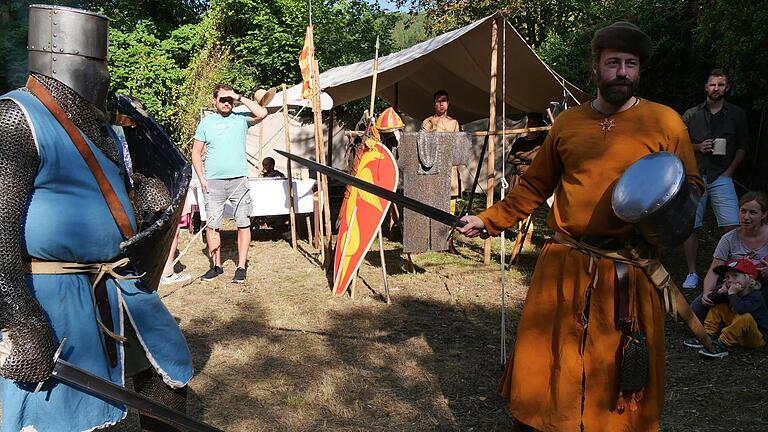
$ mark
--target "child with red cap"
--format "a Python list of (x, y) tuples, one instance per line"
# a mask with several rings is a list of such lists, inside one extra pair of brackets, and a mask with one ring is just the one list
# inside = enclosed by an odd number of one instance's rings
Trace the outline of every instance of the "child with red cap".
[[(714, 358), (721, 358), (728, 355), (728, 348), (734, 346), (740, 346), (744, 348), (758, 348), (766, 345), (768, 338), (768, 309), (763, 296), (759, 291), (760, 285), (756, 280), (758, 276), (758, 270), (753, 262), (748, 259), (734, 259), (721, 266), (716, 267), (712, 270), (724, 279), (723, 287), (718, 291), (723, 291), (723, 295), (727, 294), (728, 302), (719, 304), (710, 309), (704, 322), (705, 331), (712, 337), (716, 352), (711, 353), (702, 347), (698, 352), (704, 356)], [(686, 341), (686, 345), (691, 346), (693, 341)]]

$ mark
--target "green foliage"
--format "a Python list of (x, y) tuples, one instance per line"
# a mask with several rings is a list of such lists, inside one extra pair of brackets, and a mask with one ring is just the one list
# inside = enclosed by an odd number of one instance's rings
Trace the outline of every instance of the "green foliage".
[(199, 21), (199, 16), (207, 9), (207, 0), (82, 0), (78, 1), (71, 1), (75, 6), (90, 10), (100, 11), (110, 17), (110, 27), (125, 31), (131, 31), (136, 24), (145, 21), (150, 21), (154, 24), (156, 33), (160, 36), (165, 37), (181, 26)]
[(399, 13), (394, 13), (397, 17), (397, 21), (392, 29), (392, 47), (393, 51), (399, 51), (410, 47), (418, 43), (429, 39), (425, 25), (425, 14), (421, 13), (417, 14)]
[(177, 130), (180, 115), (189, 101), (182, 89), (187, 79), (187, 68), (196, 52), (201, 49), (203, 40), (196, 25), (185, 25), (172, 32), (168, 39), (162, 40), (158, 38), (156, 29), (150, 21), (142, 21), (132, 31), (124, 32), (114, 28), (110, 30), (109, 59), (109, 67), (112, 80), (110, 89), (114, 92), (126, 93), (142, 101), (146, 110), (162, 125), (171, 132)]
[(31, 1), (20, 1), (0, 2), (0, 60), (2, 64), (0, 68), (0, 94), (23, 85), (27, 75), (27, 68), (26, 64), (27, 56), (26, 46), (27, 36), (27, 8)]
[[(225, 76), (239, 91), (252, 92), (258, 86), (271, 86), (299, 81), (298, 55), (303, 46), (308, 17), (306, 0), (218, 0), (211, 3), (211, 13), (208, 19), (212, 22), (214, 33), (211, 39), (213, 45), (230, 50), (233, 56), (233, 63), (227, 66)], [(313, 3), (313, 19), (316, 54), (321, 70), (373, 57), (376, 35), (381, 37), (381, 53), (387, 53), (392, 48), (388, 30), (394, 22), (394, 17), (387, 15), (376, 6), (361, 0), (333, 0)]]
[(698, 42), (703, 46), (711, 47), (712, 63), (727, 70), (733, 88), (732, 93), (739, 96), (746, 101), (751, 101), (756, 109), (768, 109), (768, 57), (764, 53), (768, 45), (768, 5), (764, 2), (757, 2), (741, 0), (717, 0), (707, 1), (701, 0), (701, 16), (695, 31)]

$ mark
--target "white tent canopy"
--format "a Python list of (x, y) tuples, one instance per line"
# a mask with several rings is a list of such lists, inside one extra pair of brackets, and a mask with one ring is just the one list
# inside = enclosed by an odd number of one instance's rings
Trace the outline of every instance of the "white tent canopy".
[[(398, 52), (380, 58), (377, 81), (377, 94), (400, 111), (417, 118), (424, 118), (433, 114), (432, 95), (436, 90), (443, 89), (449, 92), (451, 105), (449, 113), (462, 124), (487, 117), (489, 113), (489, 95), (492, 21), (501, 16), (498, 30), (497, 113), (501, 114), (501, 99), (507, 103), (507, 112), (544, 112), (551, 102), (563, 102), (566, 98), (570, 106), (587, 100), (589, 96), (562, 78), (545, 64), (501, 14), (497, 13), (459, 29), (451, 31)], [(322, 90), (332, 97), (334, 106), (370, 96), (373, 59), (331, 69), (322, 73), (319, 78)], [(289, 89), (289, 95), (294, 94), (301, 88), (300, 84)], [(501, 87), (505, 77), (506, 91)], [(274, 102), (283, 100), (278, 94)]]

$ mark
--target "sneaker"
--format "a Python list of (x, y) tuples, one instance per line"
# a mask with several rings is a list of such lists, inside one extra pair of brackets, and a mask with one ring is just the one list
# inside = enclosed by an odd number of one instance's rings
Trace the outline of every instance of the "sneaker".
[(244, 283), (246, 278), (246, 270), (245, 268), (237, 267), (235, 271), (234, 276), (232, 282), (235, 283)]
[(705, 347), (703, 345), (697, 338), (693, 337), (695, 338), (691, 338), (684, 340), (683, 344), (688, 347), (697, 349), (701, 349)]
[(214, 279), (220, 275), (223, 274), (223, 269), (219, 266), (214, 266), (209, 269), (205, 274), (201, 276), (201, 280), (206, 281), (210, 281)]
[(165, 285), (182, 282), (187, 281), (191, 279), (191, 275), (187, 273), (175, 273), (175, 272), (168, 276), (162, 276), (160, 283), (161, 285)]
[(705, 349), (701, 349), (698, 351), (700, 355), (711, 358), (722, 358), (728, 356), (729, 353), (727, 347), (718, 339), (713, 340), (713, 345), (715, 349), (715, 352), (710, 352)]
[(699, 280), (698, 275), (695, 273), (689, 273), (686, 277), (685, 281), (683, 283), (682, 287), (685, 289), (693, 289), (697, 288)]

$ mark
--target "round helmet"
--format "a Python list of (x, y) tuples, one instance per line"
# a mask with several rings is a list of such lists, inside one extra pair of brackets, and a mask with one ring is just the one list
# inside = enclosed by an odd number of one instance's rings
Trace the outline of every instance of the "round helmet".
[(400, 117), (393, 108), (390, 107), (384, 110), (381, 114), (376, 121), (375, 125), (378, 130), (382, 132), (391, 132), (395, 130), (400, 129), (404, 127), (404, 123)]

